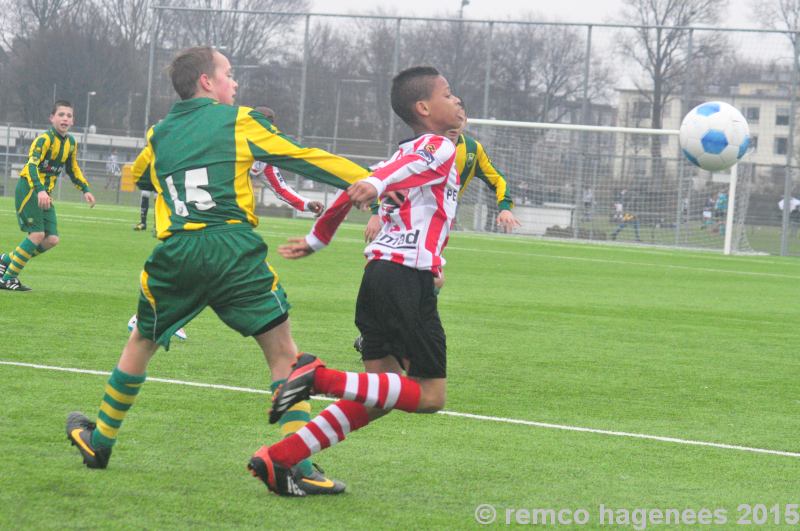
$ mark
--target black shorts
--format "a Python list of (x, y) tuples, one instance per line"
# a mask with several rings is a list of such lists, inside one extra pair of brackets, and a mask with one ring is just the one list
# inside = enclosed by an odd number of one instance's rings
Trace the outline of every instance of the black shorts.
[(380, 359), (392, 355), (402, 362), (409, 359), (408, 376), (426, 378), (446, 378), (446, 339), (437, 308), (437, 297), (434, 293), (433, 276), (430, 271), (422, 271), (384, 260), (373, 260), (366, 266), (357, 300), (355, 323), (363, 337), (362, 360)]

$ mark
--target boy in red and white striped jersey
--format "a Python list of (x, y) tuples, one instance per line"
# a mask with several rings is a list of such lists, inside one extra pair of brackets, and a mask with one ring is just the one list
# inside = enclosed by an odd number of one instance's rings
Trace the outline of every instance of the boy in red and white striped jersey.
[(382, 201), (383, 225), (377, 237), (364, 250), (368, 261), (357, 300), (356, 324), (364, 339), (362, 355), (367, 373), (344, 372), (327, 368), (321, 360), (309, 354), (300, 355), (288, 380), (275, 393), (269, 422), (276, 422), (294, 403), (308, 398), (312, 392), (341, 398), (300, 430), (270, 447), (264, 446), (254, 454), (247, 467), (273, 491), (281, 495), (305, 495), (288, 471), (295, 463), (344, 439), (349, 433), (395, 409), (419, 413), (433, 413), (444, 407), (446, 391), (446, 340), (437, 309), (434, 282), (445, 262), (441, 254), (447, 243), (450, 226), (456, 211), (459, 183), (453, 142), (444, 136), (447, 130), (459, 127), (465, 117), (459, 99), (451, 93), (447, 80), (433, 67), (413, 67), (399, 73), (393, 80), (391, 95), (393, 111), (414, 130), (416, 137), (400, 143), (398, 151), (369, 177), (340, 193), (306, 238), (292, 240), (278, 250), (286, 258), (302, 258), (327, 245), (352, 205), (367, 206), (377, 197), (394, 193), (395, 199)]

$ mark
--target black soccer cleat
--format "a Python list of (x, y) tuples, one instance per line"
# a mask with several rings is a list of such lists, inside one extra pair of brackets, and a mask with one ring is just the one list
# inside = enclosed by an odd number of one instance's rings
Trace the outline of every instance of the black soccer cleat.
[(363, 348), (364, 340), (363, 336), (359, 335), (354, 341), (353, 346), (354, 349), (358, 352), (362, 354), (363, 354)]
[(146, 224), (142, 223), (137, 223), (133, 228), (134, 231), (144, 231), (147, 229)]
[(2, 277), (5, 273), (8, 267), (6, 263), (4, 262), (8, 261), (10, 264), (10, 259), (6, 253), (2, 253), (1, 255), (0, 253), (0, 279), (2, 279)]
[(10, 278), (4, 281), (0, 279), (0, 289), (5, 290), (15, 291), (22, 292), (32, 291), (31, 288), (21, 283), (18, 278), (14, 277), (15, 278)]
[(90, 421), (86, 416), (79, 412), (73, 412), (68, 415), (66, 426), (67, 437), (71, 444), (78, 448), (83, 458), (83, 462), (88, 468), (99, 469), (106, 469), (112, 450), (111, 448), (93, 447), (91, 443), (92, 433), (96, 428), (96, 424)]
[(324, 367), (324, 363), (315, 356), (305, 353), (300, 353), (293, 365), (293, 369), (286, 382), (280, 385), (273, 395), (272, 402), (273, 404), (269, 414), (269, 424), (275, 424), (286, 411), (295, 404), (309, 398), (313, 389), (314, 375), (317, 367)]
[(311, 476), (304, 476), (296, 466), (292, 468), (295, 475), (295, 481), (304, 492), (308, 495), (333, 495), (343, 493), (347, 486), (342, 482), (328, 478), (324, 475), (324, 471), (316, 463), (312, 463), (315, 469)]
[(301, 497), (307, 494), (296, 482), (292, 470), (281, 465), (273, 461), (269, 455), (267, 446), (262, 446), (251, 458), (248, 463), (247, 467), (253, 476), (261, 480), (267, 487), (271, 491), (281, 496), (286, 496)]

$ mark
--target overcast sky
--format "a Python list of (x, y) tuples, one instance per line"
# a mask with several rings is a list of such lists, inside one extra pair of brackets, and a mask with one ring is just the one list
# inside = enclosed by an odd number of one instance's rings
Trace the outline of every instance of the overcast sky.
[[(464, 17), (475, 19), (521, 19), (526, 12), (541, 15), (541, 19), (550, 21), (587, 22), (599, 23), (613, 21), (618, 15), (622, 4), (620, 0), (470, 0), (469, 5), (464, 8)], [(338, 13), (371, 13), (380, 7), (394, 13), (398, 13), (400, 8), (395, 6), (402, 6), (402, 13), (408, 16), (426, 17), (446, 13), (457, 13), (462, 0), (312, 0), (312, 8), (313, 12)], [(757, 27), (756, 23), (749, 20), (751, 0), (729, 0), (728, 14), (721, 26), (729, 27), (748, 28)]]

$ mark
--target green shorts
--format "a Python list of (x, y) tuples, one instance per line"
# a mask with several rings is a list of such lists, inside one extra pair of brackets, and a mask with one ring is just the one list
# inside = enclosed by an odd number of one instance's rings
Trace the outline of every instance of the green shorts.
[(172, 335), (202, 311), (206, 306), (210, 306), (227, 325), (245, 336), (251, 336), (288, 312), (290, 305), (276, 273), (266, 261), (267, 245), (251, 226), (242, 224), (213, 227), (197, 231), (178, 232), (157, 246), (145, 264), (140, 279), (140, 294), (137, 326), (140, 333), (168, 349)]
[(58, 235), (57, 228), (57, 219), (55, 205), (51, 203), (50, 209), (44, 210), (39, 207), (38, 202), (37, 192), (29, 186), (28, 182), (24, 178), (20, 178), (16, 187), (15, 194), (15, 206), (17, 215), (17, 219), (21, 230), (26, 233), (39, 232), (43, 232), (47, 235)]

